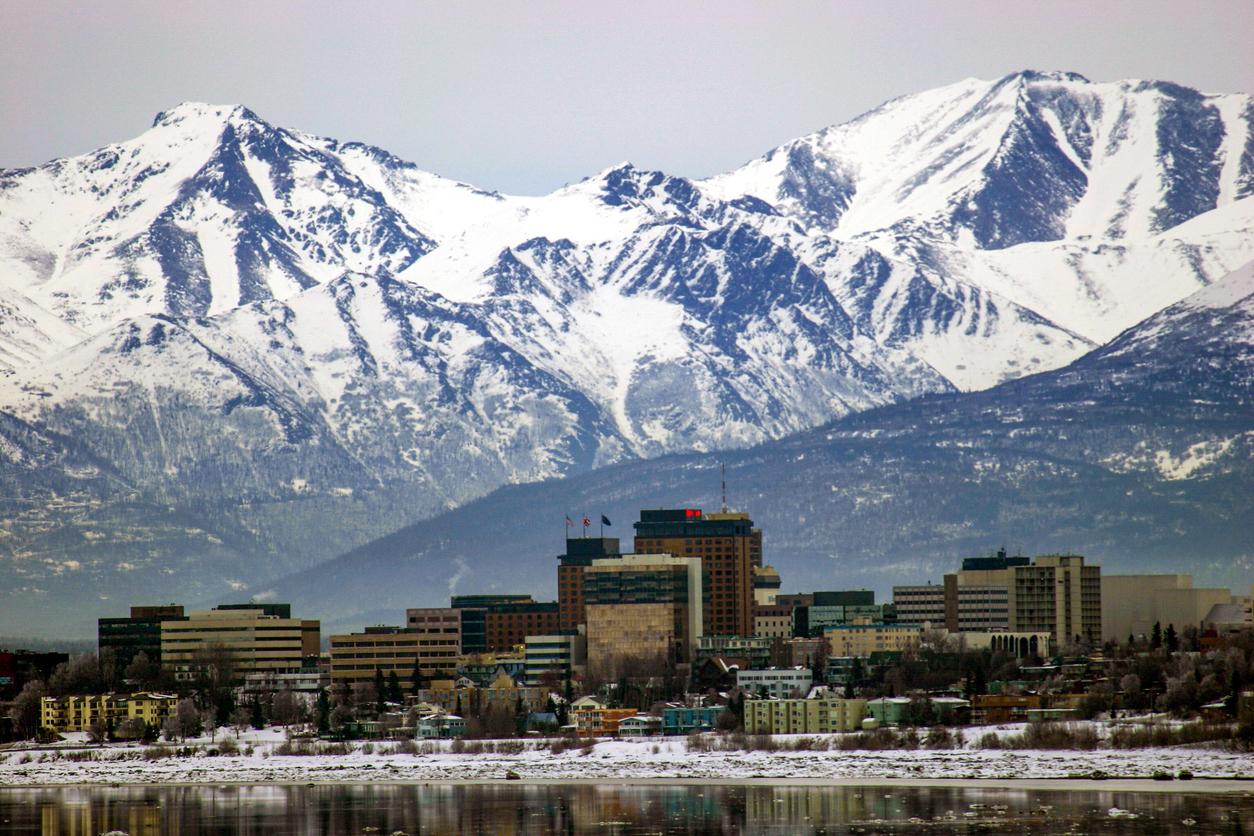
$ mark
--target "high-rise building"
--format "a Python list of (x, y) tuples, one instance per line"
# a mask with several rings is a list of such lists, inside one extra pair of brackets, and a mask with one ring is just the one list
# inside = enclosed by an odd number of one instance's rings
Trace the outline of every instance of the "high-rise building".
[(921, 625), (929, 622), (950, 632), (989, 632), (1052, 633), (1059, 644), (1083, 637), (1098, 643), (1102, 636), (1102, 580), (1099, 566), (1085, 564), (1083, 557), (1075, 555), (1051, 555), (1036, 557), (1008, 556), (1003, 548), (996, 556), (965, 559), (958, 573), (945, 576), (943, 585), (903, 586), (893, 588), (899, 623)]
[(690, 664), (702, 629), (702, 568), (700, 558), (655, 554), (637, 554), (597, 560), (584, 569), (588, 666), (598, 675), (613, 679), (623, 674), (627, 667), (658, 662), (659, 671), (677, 664)]
[(620, 556), (619, 538), (584, 537), (566, 539), (566, 553), (558, 556), (559, 561), (558, 574), (559, 631), (563, 633), (573, 632), (586, 622), (584, 595), (584, 569), (597, 560)]
[(685, 557), (695, 556), (702, 559), (708, 587), (703, 613), (705, 629), (710, 635), (731, 635), (745, 637), (753, 635), (755, 567), (762, 567), (762, 534), (746, 513), (703, 513), (698, 509), (642, 510), (640, 521), (635, 524), (635, 552), (639, 554), (664, 553)]

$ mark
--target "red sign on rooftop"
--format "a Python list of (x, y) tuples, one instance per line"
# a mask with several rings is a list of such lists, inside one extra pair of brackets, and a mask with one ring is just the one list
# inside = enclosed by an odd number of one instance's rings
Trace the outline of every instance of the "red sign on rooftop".
[(686, 517), (698, 517), (702, 516), (702, 511), (699, 509), (686, 509)]

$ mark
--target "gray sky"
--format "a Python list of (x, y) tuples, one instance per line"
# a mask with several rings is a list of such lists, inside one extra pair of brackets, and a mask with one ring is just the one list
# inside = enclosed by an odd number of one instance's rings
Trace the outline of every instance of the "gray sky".
[(35, 2), (0, 0), (0, 167), (28, 166), (131, 138), (147, 128), (157, 112), (186, 100), (245, 104), (274, 125), (375, 144), (430, 171), (510, 194), (542, 194), (623, 161), (695, 178), (729, 170), (783, 142), (856, 116), (889, 99), (973, 77), (993, 78), (1023, 69), (1075, 71), (1097, 82), (1135, 77), (1168, 80), (1205, 91), (1254, 93), (1254, 1), (1025, 2), (871, 2), (790, 0), (701, 2), (367, 2)]

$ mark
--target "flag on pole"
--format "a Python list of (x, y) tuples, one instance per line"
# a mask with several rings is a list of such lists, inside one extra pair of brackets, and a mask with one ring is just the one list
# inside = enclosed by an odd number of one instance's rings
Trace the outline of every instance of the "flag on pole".
[(602, 514), (601, 517), (601, 521), (602, 525), (607, 526), (611, 526), (611, 522), (606, 515)]
[(583, 525), (586, 529), (588, 527), (592, 524), (591, 523), (588, 517), (584, 515), (583, 520)]
[(566, 523), (568, 527), (573, 527), (574, 525), (573, 521), (567, 515), (566, 519)]

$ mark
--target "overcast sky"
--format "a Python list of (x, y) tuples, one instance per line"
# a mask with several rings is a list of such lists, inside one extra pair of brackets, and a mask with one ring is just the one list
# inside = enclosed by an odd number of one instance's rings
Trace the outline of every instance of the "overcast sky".
[(623, 161), (695, 178), (729, 170), (785, 141), (854, 117), (889, 99), (974, 77), (990, 79), (1023, 69), (1076, 71), (1096, 82), (1138, 77), (1168, 80), (1205, 91), (1254, 93), (1254, 1), (996, 2), (786, 2), (652, 2), (366, 2), (37, 2), (0, 0), (0, 167), (29, 166), (134, 137), (148, 127), (156, 113), (185, 100), (245, 104), (273, 125), (379, 146), (430, 171), (510, 194), (542, 194)]

